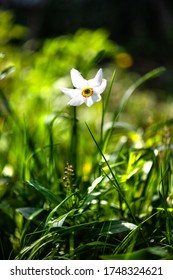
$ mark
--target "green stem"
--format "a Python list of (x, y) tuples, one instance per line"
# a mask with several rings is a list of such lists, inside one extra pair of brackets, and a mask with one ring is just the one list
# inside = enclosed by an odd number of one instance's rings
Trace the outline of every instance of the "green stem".
[(71, 133), (71, 137), (70, 154), (70, 165), (71, 163), (73, 167), (76, 175), (77, 175), (77, 153), (78, 141), (77, 124), (77, 114), (76, 110), (77, 112), (75, 105), (73, 108), (73, 120)]

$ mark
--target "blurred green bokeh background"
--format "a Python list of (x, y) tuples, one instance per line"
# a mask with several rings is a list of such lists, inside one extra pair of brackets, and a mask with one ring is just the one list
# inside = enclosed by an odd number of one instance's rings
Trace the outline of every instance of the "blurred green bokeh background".
[(109, 31), (110, 37), (119, 45), (125, 48), (135, 58), (133, 67), (138, 70), (146, 72), (151, 69), (164, 64), (164, 65), (172, 68), (173, 27), (173, 5), (171, 1), (167, 0), (140, 0), (142, 1), (133, 0), (124, 2), (120, 0), (111, 0), (107, 1), (101, 0), (30, 0), (1, 0), (1, 5), (3, 9), (11, 9), (15, 15), (15, 22), (27, 26), (29, 29), (28, 38), (49, 38), (71, 33), (73, 34), (80, 28), (85, 28), (93, 30), (103, 28)]

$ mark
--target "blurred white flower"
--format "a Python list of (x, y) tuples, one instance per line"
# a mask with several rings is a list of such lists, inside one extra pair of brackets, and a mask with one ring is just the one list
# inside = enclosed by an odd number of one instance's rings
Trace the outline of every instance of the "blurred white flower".
[(73, 68), (71, 71), (71, 78), (74, 89), (65, 88), (61, 88), (61, 91), (66, 95), (70, 97), (71, 99), (68, 103), (69, 105), (74, 106), (78, 106), (84, 103), (89, 107), (93, 105), (95, 102), (99, 102), (101, 99), (101, 93), (105, 90), (107, 83), (106, 79), (103, 79), (102, 76), (103, 76), (102, 69), (99, 69), (97, 73), (94, 78), (89, 80), (85, 80), (80, 73), (80, 72)]

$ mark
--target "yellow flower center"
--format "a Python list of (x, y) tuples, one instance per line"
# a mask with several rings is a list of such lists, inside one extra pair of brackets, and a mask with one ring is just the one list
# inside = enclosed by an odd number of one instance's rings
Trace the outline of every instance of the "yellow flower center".
[(93, 89), (91, 88), (84, 88), (82, 91), (82, 96), (86, 97), (90, 97), (93, 93)]

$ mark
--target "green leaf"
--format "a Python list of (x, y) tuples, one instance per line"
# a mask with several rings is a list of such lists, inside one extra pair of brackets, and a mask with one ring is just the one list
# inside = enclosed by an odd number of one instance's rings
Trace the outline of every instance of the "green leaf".
[(67, 217), (72, 216), (73, 216), (76, 211), (76, 209), (72, 209), (72, 210), (65, 214), (60, 216), (60, 217), (57, 218), (53, 220), (50, 220), (48, 223), (49, 227), (49, 231), (51, 227), (62, 227)]
[(19, 212), (24, 218), (29, 219), (33, 219), (30, 217), (34, 216), (32, 215), (37, 213), (38, 214), (42, 212), (43, 210), (44, 209), (36, 208), (28, 207), (24, 207), (22, 208), (18, 208), (16, 209), (18, 213)]
[(8, 74), (15, 71), (15, 67), (11, 66), (3, 70), (0, 74), (0, 80), (4, 79)]
[(103, 255), (99, 257), (103, 260), (147, 260), (145, 259), (151, 260), (163, 258), (168, 257), (169, 259), (169, 257), (168, 253), (166, 249), (162, 247), (157, 246), (155, 247), (151, 247), (142, 249), (128, 253), (123, 254), (107, 255)]
[(59, 198), (56, 196), (48, 189), (35, 182), (25, 181), (25, 183), (24, 181), (25, 185), (32, 187), (38, 191), (40, 193), (48, 200), (55, 203), (56, 204), (60, 202), (60, 198)]
[(81, 231), (88, 232), (94, 239), (94, 237), (98, 238), (98, 236), (105, 236), (115, 234), (125, 233), (133, 230), (137, 228), (138, 227), (134, 224), (119, 220), (110, 220), (112, 221), (97, 222), (97, 221), (86, 223), (81, 224), (79, 225), (75, 225), (70, 227), (66, 227), (56, 228), (57, 234), (58, 232), (62, 235), (72, 232), (73, 232), (77, 233), (78, 231), (83, 232)]
[(134, 224), (119, 220), (108, 221), (102, 222), (96, 224), (95, 228), (95, 232), (99, 232), (97, 233), (102, 236), (106, 235), (110, 235), (115, 234), (122, 233), (134, 230), (137, 226)]
[(102, 181), (104, 177), (102, 175), (100, 176), (94, 180), (92, 184), (88, 189), (88, 194), (90, 194), (101, 181)]

